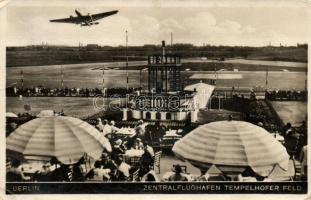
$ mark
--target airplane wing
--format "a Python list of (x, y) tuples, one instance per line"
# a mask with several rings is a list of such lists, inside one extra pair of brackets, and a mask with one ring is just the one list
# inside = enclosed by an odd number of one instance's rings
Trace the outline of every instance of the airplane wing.
[(119, 10), (113, 10), (115, 11), (111, 11), (103, 13), (102, 13), (91, 15), (91, 16), (93, 20), (94, 21), (107, 17), (111, 15), (113, 15), (119, 12), (117, 11)]
[(95, 21), (109, 16), (118, 13), (118, 10), (116, 10), (108, 12), (102, 13), (91, 15), (87, 15), (83, 16), (77, 10), (75, 11), (78, 16), (79, 17), (74, 17), (58, 19), (50, 20), (50, 22), (65, 23), (73, 23), (77, 24), (85, 22), (86, 24), (89, 21)]
[(73, 17), (69, 18), (65, 18), (59, 19), (50, 20), (50, 22), (65, 23), (77, 23), (78, 19), (79, 21), (78, 17)]

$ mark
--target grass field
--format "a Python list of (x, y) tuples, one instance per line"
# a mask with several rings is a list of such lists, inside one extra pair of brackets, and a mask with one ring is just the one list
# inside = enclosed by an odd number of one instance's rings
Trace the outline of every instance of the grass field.
[[(51, 97), (53, 98), (45, 97), (24, 97), (22, 101), (17, 97), (6, 97), (6, 108), (7, 112), (21, 113), (25, 113), (24, 105), (31, 105), (31, 113), (38, 113), (42, 110), (53, 110), (59, 113), (62, 109), (66, 115), (72, 116), (80, 118), (85, 118), (94, 114), (101, 111), (94, 106), (94, 98), (84, 98), (74, 97), (76, 98), (68, 97)], [(109, 103), (106, 100), (105, 103)], [(100, 106), (102, 102), (99, 102)]]

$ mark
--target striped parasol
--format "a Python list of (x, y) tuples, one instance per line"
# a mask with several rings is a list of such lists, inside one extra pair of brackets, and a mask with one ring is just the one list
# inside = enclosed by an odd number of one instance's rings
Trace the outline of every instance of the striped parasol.
[(214, 164), (222, 171), (226, 173), (241, 173), (248, 167), (261, 176), (268, 176), (276, 166), (277, 166), (286, 171), (288, 167), (289, 156), (288, 155), (285, 148), (269, 133), (264, 129), (250, 123), (241, 121), (221, 121), (217, 122), (214, 122), (200, 126), (175, 143), (172, 150), (177, 156), (183, 158), (195, 166), (202, 169), (208, 169)]
[(32, 157), (45, 158), (56, 157), (61, 162), (65, 164), (72, 164), (77, 162), (85, 154), (95, 159), (99, 159), (105, 147), (109, 151), (111, 151), (111, 146), (108, 140), (95, 128), (89, 124), (77, 118), (60, 116), (50, 116), (48, 117), (36, 118), (24, 124), (15, 130), (6, 140), (6, 148), (11, 151), (21, 153), (26, 157)]

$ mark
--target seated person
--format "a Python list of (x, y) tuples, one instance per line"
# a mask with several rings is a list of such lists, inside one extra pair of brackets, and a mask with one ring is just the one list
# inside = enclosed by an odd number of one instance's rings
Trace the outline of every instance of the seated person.
[(174, 169), (173, 170), (174, 174), (171, 175), (168, 179), (168, 181), (174, 181), (172, 182), (183, 181), (188, 181), (188, 180), (185, 176), (181, 174), (182, 170), (181, 166), (180, 165), (176, 165)]
[(51, 172), (50, 165), (49, 163), (47, 164), (43, 164), (42, 169), (38, 171), (34, 174), (34, 179), (40, 182), (50, 181), (50, 176)]
[(76, 181), (76, 182), (80, 181), (84, 181), (83, 169), (81, 165), (85, 162), (84, 158), (81, 158), (78, 162), (73, 165), (72, 170), (72, 181)]
[(110, 123), (111, 131), (112, 135), (113, 134), (117, 133), (121, 130), (115, 126), (115, 121), (112, 120)]
[(159, 180), (154, 170), (151, 170), (143, 176), (141, 180), (141, 182), (159, 182)]
[(117, 169), (115, 177), (116, 182), (117, 181), (125, 181), (129, 179), (130, 177), (130, 172), (131, 166), (124, 162), (122, 158), (122, 157), (119, 156), (115, 161), (117, 165)]
[(101, 163), (100, 161), (96, 161), (94, 164), (94, 168), (89, 171), (86, 176), (86, 180), (89, 181), (106, 181), (110, 180), (110, 175), (108, 174), (112, 171), (109, 169), (101, 169)]
[(307, 145), (303, 146), (303, 147), (300, 154), (300, 161), (302, 165), (301, 173), (302, 177), (302, 179), (301, 177), (302, 181), (306, 181), (307, 179), (308, 166), (307, 163)]
[(135, 142), (138, 138), (142, 141), (144, 141), (145, 140), (144, 133), (142, 128), (139, 127), (135, 129), (135, 134), (131, 136), (129, 136), (126, 138), (125, 145), (127, 149), (129, 149), (133, 147)]
[(96, 124), (95, 128), (96, 127), (101, 133), (103, 130), (103, 124), (101, 118), (98, 118)]
[(155, 156), (153, 148), (150, 146), (145, 142), (143, 143), (144, 151), (144, 152), (141, 158), (141, 171), (142, 173), (146, 173), (146, 171), (149, 171), (151, 165), (152, 166), (154, 162), (154, 154)]
[(134, 142), (133, 147), (132, 145), (131, 149), (141, 150), (144, 149), (144, 146), (140, 138), (136, 138), (136, 140)]
[(7, 168), (6, 177), (7, 182), (17, 182), (30, 180), (30, 177), (25, 176), (23, 170), (22, 172), (22, 168), (20, 166), (21, 164), (19, 160), (13, 159), (11, 162), (11, 166), (8, 170)]
[(113, 132), (112, 131), (110, 124), (109, 126), (108, 120), (105, 119), (103, 122), (103, 128), (102, 133), (105, 135)]
[(263, 181), (265, 177), (261, 176), (255, 172), (253, 171), (251, 167), (247, 167), (245, 171), (241, 173), (241, 177), (253, 177), (257, 180), (259, 181)]
[(60, 167), (57, 168), (51, 172), (51, 181), (67, 181), (65, 182), (71, 181), (71, 178), (69, 174), (73, 173), (72, 172), (71, 166), (69, 165), (61, 164)]
[(115, 159), (120, 155), (125, 153), (125, 151), (122, 146), (122, 141), (123, 140), (119, 139), (115, 142), (115, 145), (113, 145), (111, 155), (113, 160), (114, 159)]
[(149, 145), (154, 146), (159, 146), (161, 142), (164, 135), (165, 135), (166, 129), (163, 125), (162, 126), (158, 120), (155, 124), (156, 125), (150, 125), (146, 126), (145, 131), (144, 140), (146, 140)]
[(139, 120), (137, 126), (136, 125), (135, 129), (140, 128), (141, 128), (143, 132), (145, 132), (145, 128), (147, 124), (142, 121), (144, 120)]
[(116, 164), (105, 151), (102, 155), (100, 162), (101, 162), (100, 165), (101, 163), (101, 168), (106, 169), (115, 169), (117, 168)]

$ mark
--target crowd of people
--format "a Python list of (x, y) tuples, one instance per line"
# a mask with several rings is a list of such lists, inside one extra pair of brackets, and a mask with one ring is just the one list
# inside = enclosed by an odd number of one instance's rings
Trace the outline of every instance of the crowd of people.
[(266, 91), (265, 96), (265, 98), (272, 101), (277, 100), (295, 101), (307, 101), (307, 97), (308, 97), (307, 91), (303, 91), (289, 90), (274, 90), (272, 91)]
[[(135, 130), (133, 134), (118, 134), (123, 131), (116, 126), (115, 121), (109, 121), (105, 119), (98, 118), (96, 124), (93, 124), (99, 131), (109, 142), (111, 147), (111, 151), (105, 150), (102, 153), (101, 158), (92, 162), (92, 166), (88, 157), (84, 157), (78, 162), (72, 165), (67, 165), (60, 162), (54, 157), (47, 163), (42, 164), (42, 169), (37, 171), (29, 177), (24, 172), (21, 166), (21, 161), (14, 159), (10, 160), (7, 170), (7, 181), (99, 181), (160, 181), (154, 168), (155, 156), (156, 152), (161, 151), (160, 145), (166, 132), (166, 127), (157, 122), (155, 124), (143, 122), (141, 119), (133, 130)], [(307, 123), (303, 121), (301, 127), (294, 127), (288, 122), (280, 133), (284, 138), (284, 145), (291, 157), (303, 163), (303, 177), (306, 177), (306, 167)], [(171, 171), (169, 176), (161, 180), (170, 181), (207, 181), (211, 180), (206, 171), (201, 171), (201, 175), (191, 179), (182, 169), (180, 165), (175, 165)], [(132, 156), (136, 159), (131, 159), (131, 156), (127, 156), (126, 153), (135, 150), (142, 152), (139, 156)], [(217, 177), (224, 181), (230, 180), (224, 175)], [(260, 121), (257, 125), (266, 128)], [(65, 114), (60, 111), (59, 115)], [(89, 164), (89, 167), (83, 167)], [(256, 177), (253, 172), (252, 176)]]
[[(17, 97), (21, 95), (21, 96), (30, 97), (92, 97), (104, 94), (102, 88), (67, 88), (69, 87), (61, 88), (51, 88), (39, 86), (37, 87), (29, 87), (31, 88), (25, 87), (21, 88), (15, 87), (7, 87), (6, 90), (6, 95), (9, 97)], [(117, 88), (105, 88), (105, 94), (105, 95), (110, 96), (117, 95), (120, 97), (125, 97), (127, 93), (128, 94), (132, 93), (138, 90), (141, 90), (141, 88), (130, 88), (128, 89), (119, 87)]]
[[(9, 165), (7, 171), (7, 181), (91, 181), (133, 181), (135, 180), (154, 181), (158, 180), (154, 171), (155, 151), (159, 149), (159, 144), (165, 133), (165, 128), (159, 122), (154, 125), (148, 125), (141, 120), (135, 128), (135, 133), (130, 135), (119, 135), (120, 129), (116, 127), (114, 121), (103, 120), (99, 117), (95, 126), (107, 139), (112, 147), (110, 151), (106, 149), (102, 152), (101, 158), (99, 160), (91, 161), (94, 163), (93, 167), (88, 169), (85, 167), (90, 161), (88, 157), (84, 157), (78, 162), (72, 165), (67, 165), (60, 162), (55, 158), (52, 158), (49, 163), (42, 164), (42, 169), (33, 173), (30, 178), (24, 174), (20, 161), (15, 159), (8, 161)], [(130, 152), (134, 150), (137, 150), (142, 153), (132, 159), (131, 155), (127, 155), (126, 152)]]
[(306, 121), (303, 121), (300, 127), (293, 127), (290, 122), (286, 124), (282, 132), (282, 134), (285, 140), (285, 145), (288, 151), (288, 153), (292, 156), (296, 156), (294, 157), (299, 158), (300, 153), (303, 147), (303, 146), (307, 145), (308, 138), (307, 135), (307, 125)]

